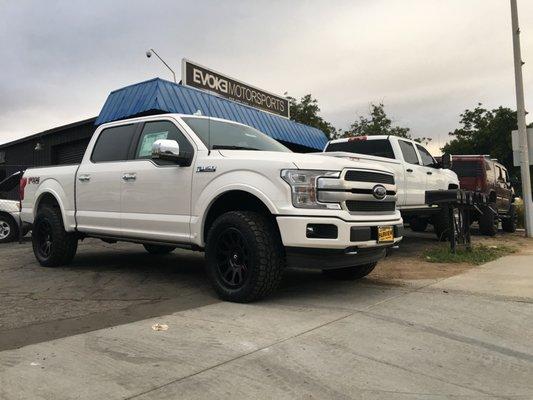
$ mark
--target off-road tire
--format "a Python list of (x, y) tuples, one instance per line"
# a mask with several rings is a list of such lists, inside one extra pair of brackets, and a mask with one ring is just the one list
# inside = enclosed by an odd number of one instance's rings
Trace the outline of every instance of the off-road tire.
[(417, 232), (422, 232), (426, 231), (428, 224), (428, 220), (425, 218), (423, 218), (414, 217), (409, 221), (409, 225), (412, 231)]
[(4, 233), (6, 228), (9, 232), (4, 236), (0, 238), (0, 243), (6, 243), (11, 242), (17, 240), (18, 236), (18, 226), (15, 220), (11, 215), (0, 213), (0, 231)]
[[(271, 220), (262, 214), (246, 211), (230, 211), (219, 216), (213, 223), (208, 232), (205, 252), (207, 273), (212, 284), (218, 295), (224, 300), (235, 302), (246, 303), (266, 297), (277, 289), (282, 278), (285, 265), (285, 253), (279, 233)], [(223, 239), (229, 234), (233, 234), (241, 238), (242, 247), (245, 248), (247, 264), (243, 273), (245, 277), (240, 285), (231, 286), (222, 270), (232, 256), (233, 250), (227, 252), (228, 261), (220, 256), (224, 243)]]
[(143, 246), (148, 253), (155, 255), (161, 255), (168, 254), (175, 250), (177, 248), (173, 246), (155, 245), (147, 244), (143, 244)]
[(432, 216), (432, 222), (434, 227), (434, 231), (439, 241), (445, 241), (449, 239), (451, 231), (453, 225), (449, 217), (448, 209), (444, 208), (440, 208), (442, 209), (437, 213)]
[(377, 262), (367, 264), (345, 268), (322, 270), (323, 274), (329, 277), (340, 280), (354, 280), (362, 278), (366, 276), (372, 272), (376, 266)]
[(511, 204), (510, 207), (509, 212), (506, 218), (502, 219), (502, 228), (505, 232), (514, 233), (516, 230), (516, 218), (517, 220), (516, 212), (516, 208), (514, 204)]
[[(43, 206), (38, 212), (33, 225), (32, 242), (34, 253), (41, 266), (46, 267), (54, 267), (63, 266), (69, 264), (76, 254), (78, 243), (78, 239), (76, 234), (66, 232), (64, 226), (60, 210), (49, 206)], [(49, 239), (49, 252), (45, 253), (42, 248), (46, 234)]]
[[(488, 236), (495, 236), (498, 230), (498, 219), (495, 214), (489, 207), (485, 206), (485, 207), (481, 208), (482, 213), (480, 214), (479, 221), (479, 229), (482, 234)], [(490, 207), (495, 210), (496, 208), (495, 204), (491, 202)]]

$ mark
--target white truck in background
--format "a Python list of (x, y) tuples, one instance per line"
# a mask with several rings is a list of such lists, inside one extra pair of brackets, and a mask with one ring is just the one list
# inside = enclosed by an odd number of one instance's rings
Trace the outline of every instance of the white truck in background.
[(394, 171), (395, 179), (398, 190), (398, 201), (397, 206), (400, 211), (405, 222), (409, 224), (413, 231), (425, 231), (428, 223), (432, 224), (438, 238), (443, 241), (448, 237), (449, 225), (447, 211), (434, 206), (430, 206), (425, 203), (425, 191), (430, 190), (443, 190), (459, 188), (459, 180), (455, 172), (451, 171), (449, 163), (442, 164), (436, 161), (425, 147), (415, 141), (390, 135), (374, 135), (370, 136), (358, 136), (329, 141), (323, 150), (326, 155), (359, 161), (377, 163)]
[(396, 188), (392, 171), (377, 163), (360, 162), (319, 155), (295, 154), (271, 138), (248, 126), (220, 119), (176, 114), (165, 114), (120, 121), (102, 125), (94, 133), (80, 165), (27, 169), (21, 181), (22, 220), (33, 225), (33, 249), (39, 264), (50, 267), (68, 264), (75, 256), (78, 240), (91, 236), (108, 242), (127, 241), (142, 244), (150, 254), (166, 254), (179, 247), (205, 251), (208, 275), (219, 296), (229, 301), (247, 302), (266, 296), (278, 286), (285, 266), (318, 268), (333, 276), (344, 278), (360, 278), (370, 273), (389, 248), (401, 241), (403, 227), (400, 213), (396, 208)]

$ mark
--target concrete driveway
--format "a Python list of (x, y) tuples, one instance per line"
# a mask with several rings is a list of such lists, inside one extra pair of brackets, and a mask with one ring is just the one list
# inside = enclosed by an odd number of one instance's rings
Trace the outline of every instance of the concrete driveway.
[[(207, 398), (278, 399), (310, 398), (339, 399), (476, 399), (495, 398), (532, 399), (533, 391), (533, 247), (529, 241), (522, 252), (450, 277), (389, 282), (382, 275), (357, 282), (335, 282), (309, 271), (290, 271), (279, 294), (265, 301), (247, 305), (218, 302), (208, 286), (201, 268), (203, 260), (200, 254), (180, 253), (165, 258), (145, 255), (137, 245), (109, 246), (92, 240), (82, 245), (74, 266), (67, 269), (41, 269), (36, 266), (28, 244), (1, 247), (0, 272), (0, 399), (203, 399)], [(166, 331), (153, 331), (154, 323), (169, 325)], [(393, 272), (396, 259), (391, 258), (384, 266)], [(419, 245), (419, 237), (411, 245)]]

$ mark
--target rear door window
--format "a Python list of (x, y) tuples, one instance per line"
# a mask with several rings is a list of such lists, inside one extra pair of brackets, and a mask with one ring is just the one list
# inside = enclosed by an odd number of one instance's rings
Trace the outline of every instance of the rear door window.
[(103, 130), (100, 134), (95, 145), (92, 153), (91, 160), (96, 163), (100, 162), (123, 161), (128, 159), (129, 150), (134, 136), (137, 125), (133, 124), (125, 125), (108, 128)]
[(428, 151), (423, 147), (422, 146), (417, 144), (417, 148), (421, 157), (422, 161), (422, 165), (430, 167), (432, 167), (436, 164), (434, 159)]
[(346, 152), (363, 154), (394, 159), (395, 158), (393, 150), (389, 140), (383, 139), (368, 140), (363, 138), (359, 139), (354, 139), (342, 142), (330, 143), (325, 150), (327, 152)]
[(413, 144), (409, 142), (407, 142), (403, 140), (399, 140), (399, 145), (403, 155), (404, 159), (407, 163), (414, 164), (419, 164), (418, 156), (417, 155)]

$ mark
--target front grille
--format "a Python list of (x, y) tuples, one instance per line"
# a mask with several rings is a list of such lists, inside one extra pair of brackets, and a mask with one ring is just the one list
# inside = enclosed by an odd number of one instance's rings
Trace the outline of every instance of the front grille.
[(346, 171), (345, 180), (347, 181), (351, 181), (372, 182), (386, 184), (394, 184), (394, 176), (392, 175), (384, 174), (375, 172), (352, 170)]
[(368, 201), (348, 200), (346, 202), (346, 206), (350, 212), (366, 212), (395, 211), (395, 201)]

